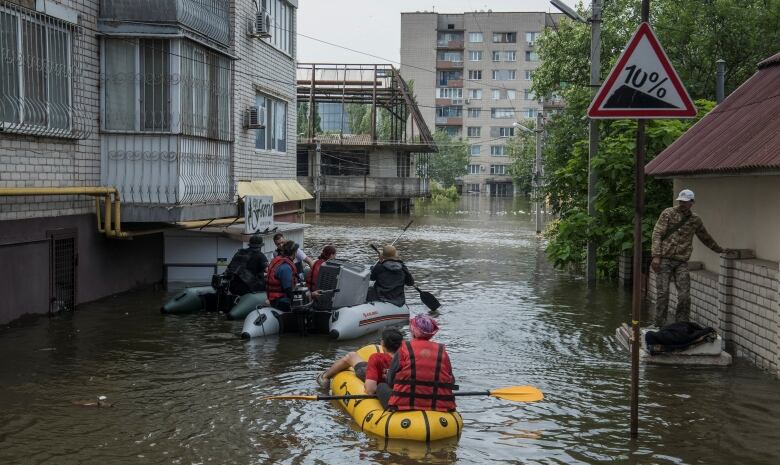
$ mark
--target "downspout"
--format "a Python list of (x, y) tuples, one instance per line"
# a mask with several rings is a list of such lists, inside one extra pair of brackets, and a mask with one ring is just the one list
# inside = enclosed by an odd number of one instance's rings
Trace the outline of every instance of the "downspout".
[[(95, 197), (95, 201), (97, 224), (97, 228), (98, 232), (112, 238), (129, 238), (128, 234), (121, 231), (121, 204), (119, 192), (116, 188), (112, 187), (25, 187), (23, 188), (0, 188), (0, 196), (35, 196), (58, 195), (86, 195)], [(101, 223), (99, 203), (100, 198), (104, 198), (105, 218)], [(112, 215), (114, 218), (112, 226)]]

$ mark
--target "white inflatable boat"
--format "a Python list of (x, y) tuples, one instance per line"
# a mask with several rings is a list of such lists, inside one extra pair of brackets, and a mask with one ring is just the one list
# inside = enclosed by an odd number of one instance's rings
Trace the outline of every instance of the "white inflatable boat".
[(356, 338), (379, 330), (387, 326), (405, 324), (409, 318), (409, 308), (405, 305), (399, 306), (386, 302), (365, 302), (370, 280), (370, 271), (364, 266), (334, 259), (323, 264), (319, 271), (318, 288), (326, 292), (312, 307), (300, 308), (293, 303), (293, 311), (285, 312), (269, 307), (259, 307), (248, 314), (244, 322), (241, 337), (246, 338), (261, 337), (290, 332), (328, 334), (335, 339), (342, 340)]

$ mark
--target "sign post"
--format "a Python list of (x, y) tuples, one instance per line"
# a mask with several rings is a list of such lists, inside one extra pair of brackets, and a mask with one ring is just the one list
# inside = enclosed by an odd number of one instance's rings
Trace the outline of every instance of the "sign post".
[(244, 199), (245, 234), (252, 234), (269, 230), (274, 227), (274, 219), (273, 196), (254, 196), (246, 195)]
[(588, 117), (596, 119), (637, 119), (637, 128), (635, 166), (635, 192), (633, 257), (632, 316), (630, 418), (630, 437), (638, 437), (639, 368), (640, 329), (639, 324), (642, 306), (641, 289), (642, 257), (642, 217), (644, 210), (644, 170), (646, 143), (645, 120), (657, 118), (691, 118), (696, 116), (696, 108), (656, 37), (649, 23), (649, 0), (642, 0), (641, 12), (642, 22), (628, 43), (588, 109)]

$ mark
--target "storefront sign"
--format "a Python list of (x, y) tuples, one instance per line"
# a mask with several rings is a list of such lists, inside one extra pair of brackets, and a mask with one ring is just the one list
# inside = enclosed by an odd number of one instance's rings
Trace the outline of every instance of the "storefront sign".
[(245, 225), (245, 234), (251, 234), (266, 231), (274, 227), (274, 219), (273, 196), (244, 196), (244, 203)]

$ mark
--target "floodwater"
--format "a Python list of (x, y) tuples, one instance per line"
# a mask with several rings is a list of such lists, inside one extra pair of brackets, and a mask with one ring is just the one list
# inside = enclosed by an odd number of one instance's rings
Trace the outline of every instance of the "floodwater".
[[(326, 464), (497, 463), (780, 464), (780, 383), (743, 362), (728, 368), (641, 367), (640, 438), (628, 440), (629, 357), (615, 342), (614, 330), (630, 313), (630, 294), (609, 284), (589, 292), (581, 279), (552, 269), (544, 260), (542, 245), (536, 237), (529, 206), (521, 200), (464, 198), (460, 204), (419, 207), (410, 230), (398, 241), (400, 251), (421, 287), (437, 295), (442, 302), (438, 340), (447, 344), (461, 389), (480, 390), (523, 384), (537, 386), (547, 395), (543, 402), (523, 404), (478, 397), (458, 398), (465, 425), (459, 440), (427, 445), (389, 442), (360, 433), (347, 415), (327, 402), (259, 401), (259, 395), (316, 392), (315, 376), (344, 352), (375, 341), (376, 337), (336, 343), (324, 337), (288, 335), (248, 342), (238, 338), (241, 322), (227, 322), (218, 315), (162, 316), (157, 310), (166, 297), (165, 291), (142, 290), (82, 306), (73, 314), (0, 329), (0, 464)], [(409, 218), (398, 216), (327, 215), (307, 231), (306, 249), (311, 252), (330, 242), (338, 247), (340, 257), (370, 263), (374, 257), (368, 243), (391, 242)], [(73, 401), (94, 399), (105, 394), (114, 408), (74, 406)], [(425, 310), (411, 291), (406, 295), (413, 312)]]

